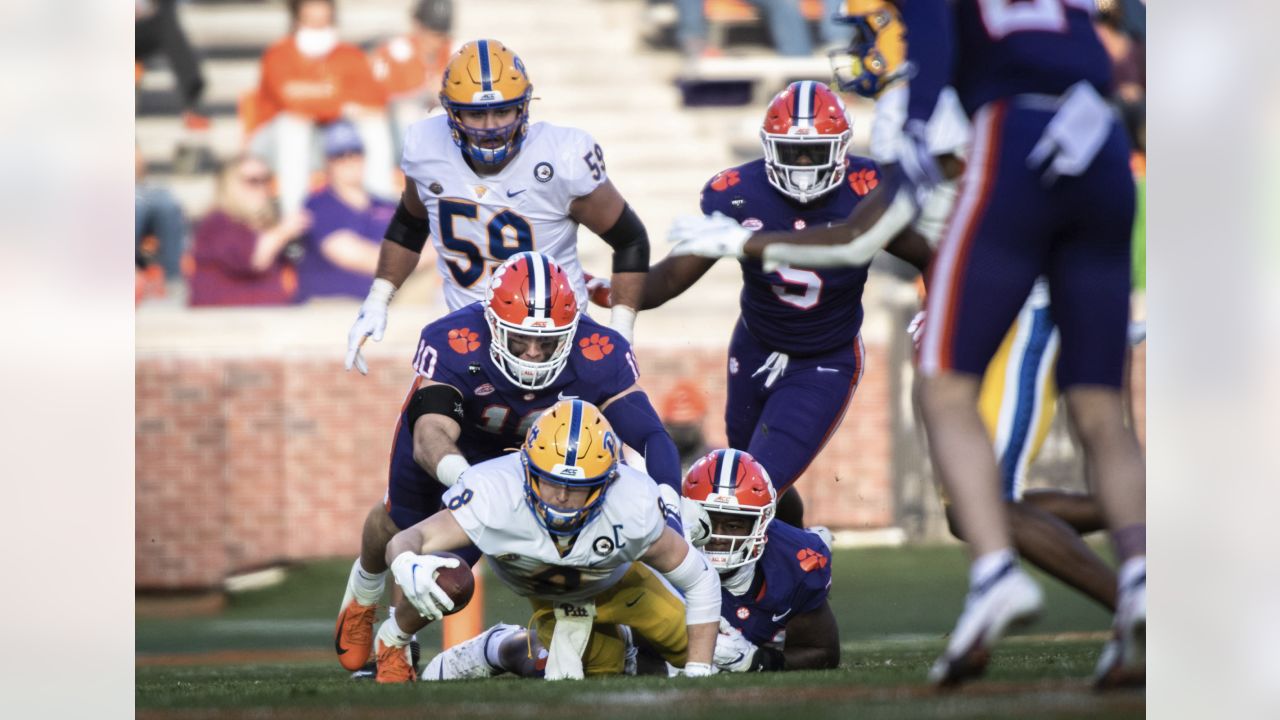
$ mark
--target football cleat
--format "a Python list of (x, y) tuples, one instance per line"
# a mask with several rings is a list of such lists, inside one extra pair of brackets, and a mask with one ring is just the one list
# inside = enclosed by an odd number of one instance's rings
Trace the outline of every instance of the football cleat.
[[(484, 39), (465, 43), (450, 59), (443, 74), (440, 102), (445, 110), (454, 143), (473, 161), (486, 165), (499, 165), (517, 153), (528, 133), (528, 112), (532, 89), (524, 64), (516, 54), (496, 39)], [(496, 128), (475, 128), (462, 123), (461, 112), (503, 110), (514, 107), (517, 112), (513, 122)]]
[(436, 681), (462, 679), (487, 678), (500, 675), (504, 671), (489, 664), (487, 657), (487, 644), (496, 633), (520, 630), (521, 626), (499, 623), (481, 634), (441, 652), (430, 661), (424, 670), (420, 679), (426, 681)]
[(407, 644), (403, 646), (386, 645), (379, 638), (376, 642), (377, 651), (376, 660), (376, 681), (381, 684), (413, 682), (418, 678), (413, 663), (410, 646)]
[(349, 589), (343, 599), (343, 605), (335, 625), (335, 648), (340, 664), (349, 671), (356, 671), (362, 668), (369, 659), (372, 650), (377, 609), (377, 605), (363, 605), (356, 601)]
[(812, 81), (792, 82), (769, 103), (760, 133), (764, 151), (766, 175), (769, 183), (780, 192), (802, 203), (807, 203), (837, 188), (845, 177), (848, 149), (852, 134), (845, 107), (839, 97), (825, 85)]
[[(721, 573), (756, 562), (762, 556), (767, 539), (766, 531), (776, 511), (776, 492), (764, 467), (749, 454), (738, 450), (714, 450), (698, 460), (690, 469), (683, 482), (682, 493), (685, 498), (696, 502), (706, 510), (712, 525), (706, 544), (700, 548), (714, 569)], [(743, 519), (751, 520), (751, 525), (744, 534), (724, 533), (720, 523)]]
[(1043, 594), (1039, 586), (1011, 561), (994, 574), (986, 583), (970, 591), (964, 609), (951, 636), (944, 654), (936, 660), (929, 672), (929, 681), (941, 687), (950, 687), (983, 674), (989, 661), (991, 649), (1010, 627), (1028, 624), (1037, 617), (1043, 604)]
[[(377, 672), (377, 664), (375, 660), (370, 660), (361, 668), (351, 673), (350, 678), (354, 680), (375, 680)], [(417, 672), (421, 654), (420, 645), (415, 638), (409, 642), (411, 660), (415, 670)]]
[[(525, 501), (541, 526), (554, 536), (569, 537), (593, 519), (603, 506), (605, 494), (616, 475), (622, 445), (605, 416), (595, 405), (578, 399), (560, 400), (535, 420), (520, 451), (525, 471)], [(565, 504), (554, 500), (551, 492), (565, 490), (586, 492), (580, 501)]]
[(512, 256), (494, 271), (486, 294), (484, 314), (491, 330), (490, 356), (494, 364), (508, 380), (525, 390), (541, 390), (553, 384), (567, 364), (573, 347), (572, 341), (580, 315), (576, 298), (567, 274), (556, 264), (538, 252), (523, 252)]
[(1145, 686), (1145, 652), (1146, 608), (1145, 569), (1142, 574), (1120, 592), (1113, 627), (1113, 636), (1105, 646), (1095, 671), (1094, 684), (1096, 689), (1104, 690)]

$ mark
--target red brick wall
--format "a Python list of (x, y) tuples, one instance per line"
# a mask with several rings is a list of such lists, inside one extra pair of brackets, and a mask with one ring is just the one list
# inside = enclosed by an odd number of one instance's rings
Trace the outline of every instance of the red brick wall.
[[(136, 370), (136, 583), (139, 588), (167, 589), (215, 586), (229, 573), (282, 560), (356, 554), (364, 513), (383, 496), (392, 431), (412, 375), (403, 359), (371, 359), (369, 377), (343, 372), (337, 361), (285, 356), (252, 359), (139, 359)], [(879, 528), (894, 525), (890, 413), (900, 404), (891, 401), (887, 347), (868, 344), (864, 377), (840, 429), (798, 484), (806, 505), (806, 521), (838, 528)], [(723, 446), (724, 350), (647, 350), (640, 348), (642, 383), (655, 399), (683, 375), (697, 379), (705, 389), (711, 413), (706, 428), (710, 444)], [(1140, 437), (1145, 440), (1145, 345), (1134, 359), (1135, 412)]]

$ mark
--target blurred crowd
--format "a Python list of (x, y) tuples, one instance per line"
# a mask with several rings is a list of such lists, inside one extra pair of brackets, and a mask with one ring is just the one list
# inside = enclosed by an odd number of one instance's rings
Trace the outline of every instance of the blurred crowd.
[[(441, 75), (453, 47), (454, 4), (452, 0), (406, 0), (407, 15), (401, 32), (363, 48), (340, 37), (335, 0), (289, 0), (273, 7), (288, 15), (288, 32), (260, 53), (258, 85), (242, 92), (235, 107), (242, 133), (241, 151), (217, 165), (215, 202), (201, 218), (187, 218), (172, 190), (150, 176), (139, 148), (135, 180), (136, 301), (162, 297), (194, 306), (291, 304), (329, 297), (362, 299), (374, 274), (378, 245), (403, 183), (397, 162), (404, 130), (411, 123), (437, 110)], [(849, 26), (833, 22), (846, 0), (646, 0), (650, 17), (667, 12), (666, 43), (649, 38), (651, 45), (680, 53), (688, 63), (721, 56), (732, 36), (715, 29), (753, 23), (781, 57), (812, 57), (849, 44)], [(200, 59), (181, 24), (176, 0), (135, 0), (135, 80), (140, 91), (145, 63), (162, 56), (174, 78), (184, 138), (178, 149), (207, 146), (210, 121), (202, 104), (206, 82)], [(1145, 3), (1141, 0), (1099, 0), (1098, 32), (1116, 64), (1115, 101), (1139, 151), (1145, 148)]]

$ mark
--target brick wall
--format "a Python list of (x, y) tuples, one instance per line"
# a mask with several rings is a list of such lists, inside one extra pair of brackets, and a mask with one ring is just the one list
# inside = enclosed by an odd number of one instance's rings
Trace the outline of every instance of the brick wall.
[[(143, 589), (170, 589), (214, 586), (230, 573), (278, 561), (357, 553), (363, 515), (383, 496), (392, 431), (412, 374), (403, 357), (373, 357), (369, 377), (343, 372), (337, 361), (283, 352), (271, 358), (140, 357), (136, 370), (136, 585)], [(902, 405), (892, 399), (889, 347), (867, 342), (866, 373), (839, 431), (799, 482), (808, 522), (840, 528), (880, 528), (902, 523), (894, 509), (893, 411)], [(710, 444), (723, 446), (724, 350), (639, 347), (643, 384), (653, 397), (658, 397), (682, 376), (697, 378), (705, 389), (711, 413), (706, 429)], [(1145, 439), (1144, 346), (1134, 361), (1135, 412), (1140, 436)]]

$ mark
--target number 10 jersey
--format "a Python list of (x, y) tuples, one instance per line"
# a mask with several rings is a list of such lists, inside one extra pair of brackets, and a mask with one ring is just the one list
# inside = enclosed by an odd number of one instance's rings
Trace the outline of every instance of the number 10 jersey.
[(445, 115), (437, 115), (412, 124), (406, 134), (401, 168), (416, 184), (418, 196), (428, 211), (429, 231), (438, 254), (437, 267), (444, 281), (445, 302), (451, 311), (483, 298), (491, 271), (515, 253), (533, 250), (547, 255), (568, 274), (580, 306), (587, 299), (577, 249), (578, 223), (568, 215), (571, 201), (590, 193), (607, 180), (603, 153), (593, 137), (584, 131), (540, 122), (531, 124), (522, 148), (500, 173), (480, 176), (469, 166), (453, 140)]

